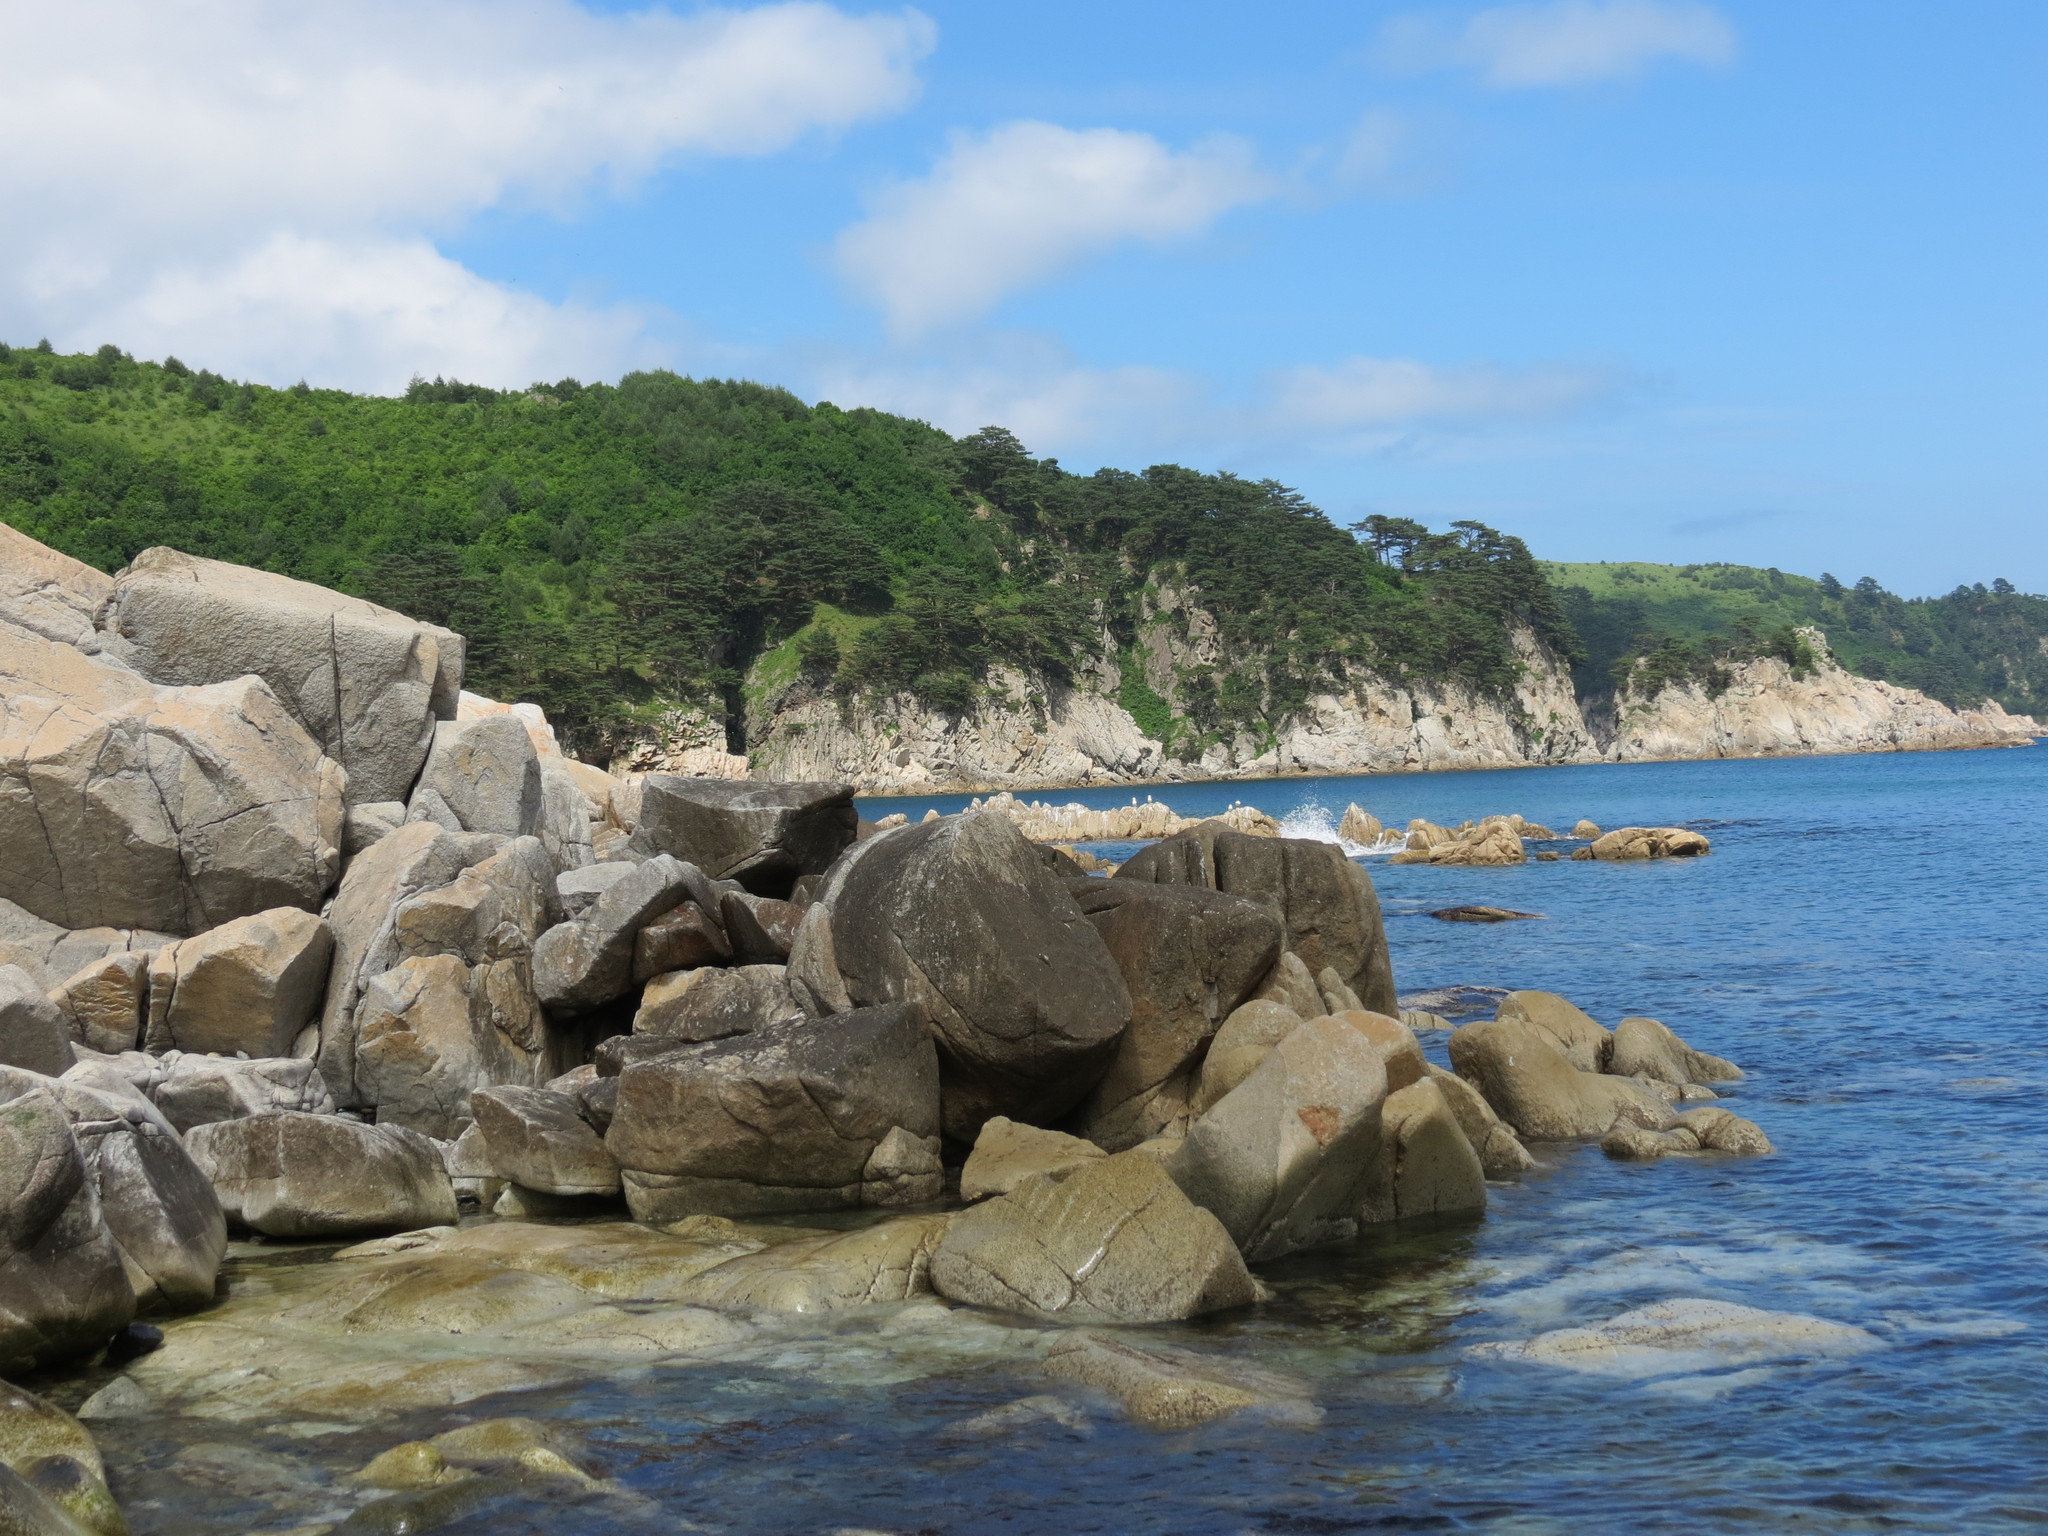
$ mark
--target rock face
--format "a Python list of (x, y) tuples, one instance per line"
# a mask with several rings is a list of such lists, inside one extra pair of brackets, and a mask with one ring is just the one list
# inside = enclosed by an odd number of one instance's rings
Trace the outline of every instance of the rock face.
[(943, 1178), (937, 1155), (939, 1071), (931, 1040), (914, 1010), (901, 1005), (862, 1009), (826, 1020), (799, 1019), (774, 1024), (738, 1038), (673, 1046), (625, 1066), (618, 1079), (617, 1106), (604, 1144), (623, 1171), (627, 1201), (637, 1219), (660, 1223), (698, 1214), (729, 1215), (914, 1203), (937, 1197)]
[(1370, 1011), (1398, 1014), (1398, 1004), (1378, 901), (1369, 874), (1332, 843), (1256, 837), (1208, 824), (1145, 848), (1119, 868), (1114, 880), (1140, 880), (1216, 890), (1266, 904), (1277, 912), (1283, 925), (1286, 948), (1301, 960), (1312, 976), (1329, 967)]
[(1358, 1216), (1358, 1190), (1380, 1147), (1382, 1104), (1387, 1097), (1387, 1069), (1368, 1038), (1341, 1018), (1325, 1017), (1307, 1021), (1282, 1038), (1240, 1084), (1195, 1121), (1183, 1142), (1165, 1159), (1165, 1169), (1189, 1198), (1218, 1217), (1238, 1248), (1255, 1263), (1349, 1235)]
[(1626, 1111), (1634, 1110), (1647, 1116), (1653, 1126), (1669, 1123), (1664, 1102), (1636, 1081), (1577, 1069), (1548, 1034), (1526, 1021), (1497, 1019), (1463, 1025), (1451, 1036), (1450, 1053), (1457, 1074), (1477, 1087), (1500, 1117), (1525, 1140), (1564, 1140), (1603, 1136)]
[(1276, 962), (1283, 942), (1281, 924), (1269, 908), (1242, 898), (1194, 888), (1105, 880), (1076, 883), (1077, 902), (1103, 938), (1129, 990), (1133, 1013), (1111, 1064), (1082, 1109), (1081, 1127), (1090, 1142), (1118, 1152), (1160, 1133), (1184, 1126), (1204, 1048), (1227, 1016), (1251, 998)]
[(516, 717), (505, 715), (472, 720), (444, 721), (434, 727), (432, 746), (408, 804), (407, 820), (434, 822), (452, 832), (490, 833), (507, 837), (533, 836), (542, 829), (544, 808), (541, 766), (529, 733)]
[(760, 896), (786, 897), (798, 876), (823, 873), (854, 840), (857, 822), (849, 785), (825, 783), (735, 783), (654, 773), (643, 783), (636, 842), (650, 852), (666, 853), (696, 865), (713, 879), (733, 879)]
[(1100, 934), (1007, 817), (983, 813), (898, 828), (869, 839), (840, 861), (803, 922), (790, 962), (790, 972), (825, 1008), (904, 1002), (921, 1009), (939, 1045), (946, 1135), (969, 1142), (992, 1114), (1044, 1124), (1076, 1105), (1108, 1065), (1132, 1011), (1129, 992)]
[(316, 908), (339, 869), (344, 776), (259, 678), (242, 676), (204, 687), (156, 687), (115, 663), (21, 631), (0, 627), (0, 896), (63, 928), (132, 927), (186, 934), (272, 907)]
[(0, 1064), (55, 1077), (74, 1065), (76, 1058), (63, 1013), (28, 973), (17, 965), (0, 965)]
[(95, 655), (100, 648), (94, 620), (113, 587), (113, 580), (101, 572), (31, 539), (0, 522), (0, 625), (11, 625), (36, 636)]
[(276, 1113), (198, 1126), (185, 1139), (193, 1159), (211, 1181), (230, 1220), (274, 1237), (370, 1236), (379, 1233), (453, 1224), (458, 1216), (457, 1202), (440, 1154), (432, 1141), (410, 1130), (312, 1114)]
[(112, 1055), (138, 1047), (147, 1010), (150, 955), (131, 951), (116, 951), (80, 969), (49, 995), (64, 1017), (70, 1038), (92, 1050)]
[(326, 923), (316, 915), (292, 907), (240, 918), (157, 951), (150, 964), (146, 1048), (159, 1055), (168, 1050), (270, 1057), (287, 1055), (300, 1032), (313, 1019), (325, 989), (334, 940)]
[(1038, 1176), (955, 1217), (931, 1262), (932, 1287), (948, 1299), (1006, 1310), (1091, 1322), (1138, 1323), (1169, 1321), (1249, 1303), (1260, 1294), (1228, 1234), (1214, 1216), (1189, 1201), (1153, 1159), (1139, 1153), (1127, 1153), (1090, 1163), (1061, 1180)]
[(461, 637), (354, 598), (274, 574), (156, 548), (144, 551), (115, 580), (101, 624), (107, 645), (145, 676), (164, 684), (217, 684), (255, 673), (325, 753), (346, 769), (350, 804), (405, 799), (426, 755), (436, 718), (453, 719), (462, 673)]
[(1028, 1178), (1043, 1176), (1057, 1179), (1105, 1156), (1104, 1150), (1092, 1142), (1057, 1131), (1016, 1123), (1004, 1117), (994, 1117), (985, 1123), (961, 1172), (960, 1194), (963, 1201), (971, 1202), (1007, 1193)]

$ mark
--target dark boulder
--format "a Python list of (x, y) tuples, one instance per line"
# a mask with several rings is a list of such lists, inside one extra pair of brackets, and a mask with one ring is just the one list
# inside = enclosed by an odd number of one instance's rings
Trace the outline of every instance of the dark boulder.
[(653, 773), (644, 782), (635, 848), (692, 862), (713, 880), (735, 880), (755, 894), (786, 899), (798, 877), (824, 872), (855, 839), (857, 821), (851, 787), (837, 784), (738, 782)]
[(722, 924), (695, 901), (687, 901), (647, 924), (637, 935), (632, 973), (635, 980), (643, 982), (666, 973), (724, 964), (733, 958), (732, 947)]
[(541, 935), (533, 947), (532, 968), (534, 988), (543, 1006), (566, 1013), (587, 1011), (623, 996), (632, 986), (639, 933), (656, 917), (677, 907), (700, 876), (677, 859), (656, 855), (601, 893), (582, 917), (558, 924)]

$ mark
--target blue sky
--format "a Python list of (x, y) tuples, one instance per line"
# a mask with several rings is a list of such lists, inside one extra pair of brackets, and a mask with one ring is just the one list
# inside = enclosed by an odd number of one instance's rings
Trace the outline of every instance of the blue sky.
[(1369, 512), (1493, 522), (1557, 559), (1736, 560), (1926, 593), (1999, 575), (2048, 591), (2048, 338), (2040, 287), (2048, 265), (2048, 7), (1980, 0), (1939, 7), (1888, 0), (1542, 0), (1504, 5), (926, 4), (913, 12), (799, 2), (710, 13), (567, 1), (195, 0), (176, 28), (140, 0), (33, 9), (0, 3), (0, 56), (13, 61), (0, 135), (39, 150), (0, 175), (20, 227), (0, 263), (0, 335), (179, 355), (245, 376), (394, 390), (415, 370), (510, 382), (655, 365), (785, 383), (807, 397), (902, 410), (959, 431), (997, 420), (1073, 468), (1177, 461), (1288, 481), (1346, 523)]

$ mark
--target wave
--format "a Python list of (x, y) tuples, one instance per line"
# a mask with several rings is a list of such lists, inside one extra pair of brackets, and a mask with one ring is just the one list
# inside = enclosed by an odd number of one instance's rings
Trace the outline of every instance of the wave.
[(1337, 845), (1349, 858), (1390, 855), (1406, 846), (1405, 834), (1388, 828), (1378, 841), (1369, 845), (1339, 836), (1337, 817), (1316, 799), (1310, 799), (1298, 805), (1279, 821), (1280, 835), (1285, 838), (1318, 841)]

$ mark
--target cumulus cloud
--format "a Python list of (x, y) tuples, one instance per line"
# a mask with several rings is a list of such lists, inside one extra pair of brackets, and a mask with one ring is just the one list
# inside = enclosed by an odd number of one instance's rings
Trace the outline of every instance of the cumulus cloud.
[(853, 287), (879, 306), (898, 335), (913, 335), (982, 314), (1002, 298), (1090, 255), (1132, 240), (1162, 242), (1200, 232), (1230, 208), (1271, 196), (1278, 185), (1258, 169), (1250, 146), (1221, 136), (1176, 152), (1148, 134), (1104, 128), (1077, 130), (1025, 120), (981, 135), (958, 134), (927, 178), (890, 187), (876, 198), (870, 216), (842, 231), (835, 248), (838, 267)]
[(1613, 391), (1619, 382), (1611, 371), (1557, 366), (1513, 371), (1492, 366), (1440, 367), (1413, 360), (1357, 356), (1328, 367), (1311, 365), (1280, 371), (1268, 379), (1270, 413), (1276, 425), (1313, 435), (1439, 422), (1539, 418), (1567, 413)]
[(1457, 66), (1475, 71), (1485, 83), (1497, 88), (1564, 87), (1638, 75), (1655, 63), (1670, 60), (1713, 66), (1731, 63), (1737, 49), (1734, 28), (1720, 12), (1699, 0), (1548, 0), (1490, 8), (1470, 17), (1461, 28), (1447, 31), (1427, 17), (1400, 17), (1390, 22), (1382, 35), (1382, 57), (1391, 66), (1405, 71)]
[(680, 16), (661, 9), (602, 16), (567, 0), (79, 0), (59, 6), (8, 6), (0, 17), (6, 88), (0, 91), (0, 187), (12, 228), (0, 255), (0, 330), (18, 337), (35, 331), (75, 345), (159, 337), (209, 361), (273, 377), (286, 340), (267, 331), (286, 319), (315, 338), (332, 382), (389, 389), (433, 356), (474, 377), (536, 358), (579, 354), (591, 372), (615, 365), (641, 317), (544, 303), (465, 272), (426, 243), (482, 209), (515, 204), (562, 207), (589, 187), (621, 191), (677, 156), (769, 154), (816, 130), (832, 131), (906, 106), (917, 92), (916, 66), (934, 43), (931, 24), (915, 11), (859, 16), (810, 0)]

